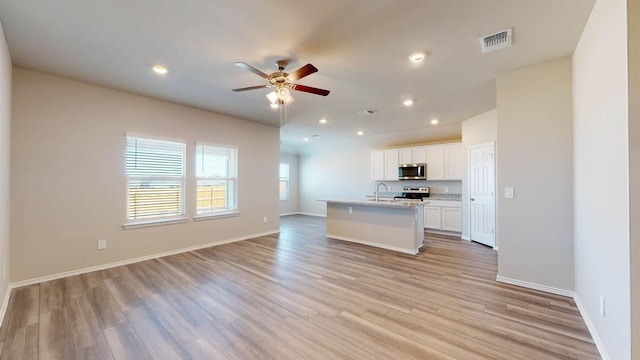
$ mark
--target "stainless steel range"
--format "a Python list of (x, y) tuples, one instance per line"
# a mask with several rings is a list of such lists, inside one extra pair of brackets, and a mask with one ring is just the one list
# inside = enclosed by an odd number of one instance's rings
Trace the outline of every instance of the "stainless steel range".
[(417, 201), (421, 201), (425, 198), (429, 197), (429, 187), (403, 187), (403, 193), (399, 196), (395, 196), (394, 199), (413, 200)]

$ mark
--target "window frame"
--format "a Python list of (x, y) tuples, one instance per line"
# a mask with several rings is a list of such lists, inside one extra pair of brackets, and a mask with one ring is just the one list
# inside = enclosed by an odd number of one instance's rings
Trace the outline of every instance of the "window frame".
[[(282, 201), (288, 201), (290, 198), (290, 164), (288, 163), (279, 163), (279, 200)], [(283, 197), (281, 192), (280, 189), (280, 184), (284, 181), (286, 185), (284, 186), (286, 187), (284, 197)], [(286, 177), (282, 177), (281, 170), (283, 165), (286, 165), (287, 171)]]
[[(193, 174), (195, 187), (194, 210), (194, 220), (198, 221), (219, 218), (236, 216), (240, 215), (239, 206), (238, 190), (239, 186), (239, 150), (237, 146), (215, 143), (211, 143), (203, 141), (196, 141), (194, 144), (193, 160), (194, 168)], [(234, 157), (235, 163), (233, 167), (236, 172), (230, 176), (223, 177), (205, 176), (198, 176), (198, 156), (199, 146), (221, 149), (230, 150), (234, 151)], [(215, 209), (206, 211), (198, 209), (198, 186), (200, 180), (205, 181), (233, 181), (233, 207), (228, 206), (224, 209)], [(229, 197), (227, 194), (227, 205), (229, 202)]]
[[(186, 213), (186, 190), (187, 184), (186, 173), (187, 151), (187, 141), (182, 139), (172, 138), (168, 138), (150, 135), (133, 133), (125, 133), (124, 156), (124, 167), (126, 192), (125, 219), (123, 226), (124, 229), (179, 223), (188, 221)], [(127, 156), (130, 138), (143, 139), (141, 140), (168, 142), (181, 145), (182, 147), (181, 159), (182, 163), (181, 176), (154, 175), (144, 176), (132, 176), (127, 173)], [(167, 216), (153, 216), (135, 219), (129, 218), (130, 208), (130, 183), (133, 178), (137, 181), (143, 180), (156, 181), (176, 180), (180, 183), (179, 194), (180, 198), (179, 205), (179, 214)]]

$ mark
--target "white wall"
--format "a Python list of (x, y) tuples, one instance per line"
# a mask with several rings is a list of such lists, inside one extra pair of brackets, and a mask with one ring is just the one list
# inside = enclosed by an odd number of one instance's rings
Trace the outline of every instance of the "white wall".
[(628, 47), (629, 111), (629, 156), (630, 172), (629, 183), (637, 185), (630, 187), (630, 216), (631, 286), (631, 313), (632, 317), (631, 340), (631, 358), (640, 360), (640, 186), (637, 186), (640, 182), (640, 1), (630, 0), (627, 4)]
[(299, 212), (299, 197), (298, 164), (299, 162), (297, 154), (289, 153), (284, 153), (280, 152), (280, 163), (284, 163), (289, 164), (289, 173), (290, 177), (289, 182), (289, 198), (286, 200), (280, 200), (280, 215), (294, 214)]
[[(317, 201), (321, 199), (361, 199), (375, 191), (375, 182), (370, 179), (370, 164), (371, 160), (370, 149), (360, 149), (358, 150), (347, 150), (339, 152), (328, 152), (312, 155), (300, 155), (299, 160), (299, 172), (300, 212), (307, 214), (326, 216), (326, 203)], [(399, 184), (394, 186), (399, 188)]]
[[(13, 282), (170, 251), (265, 233), (277, 232), (279, 228), (278, 170), (279, 158), (279, 133), (277, 128), (209, 112), (14, 67), (13, 78), (13, 109), (11, 151), (11, 266)], [(193, 217), (195, 210), (193, 155), (195, 141), (238, 146), (238, 195), (240, 216), (211, 220), (125, 230), (121, 226), (125, 220), (126, 194), (124, 166), (125, 132), (187, 140), (187, 184), (187, 216)], [(96, 250), (97, 239), (108, 239), (108, 249), (101, 251)], [(266, 215), (268, 223), (262, 223)]]
[[(573, 57), (575, 185), (574, 209), (575, 215), (575, 293), (583, 307), (587, 319), (591, 321), (611, 359), (630, 359), (630, 309), (629, 224), (628, 121), (626, 0), (597, 0)], [(601, 317), (599, 309), (600, 295), (605, 297), (606, 317)]]
[[(573, 215), (572, 100), (571, 59), (565, 58), (531, 66), (501, 74), (497, 78), (498, 145), (496, 153), (497, 167), (497, 240), (499, 244), (498, 263), (498, 276), (504, 280), (510, 279), (562, 293), (570, 293), (573, 289)], [(504, 187), (514, 187), (515, 199), (505, 199), (502, 195)]]
[(463, 214), (462, 223), (463, 227), (462, 236), (465, 239), (470, 239), (470, 232), (469, 198), (468, 169), (469, 171), (469, 147), (492, 142), (496, 144), (497, 138), (497, 110), (493, 109), (466, 120), (462, 122), (462, 141), (464, 152), (464, 166), (462, 186), (462, 208)]
[[(2, 303), (0, 310), (0, 323), (4, 314), (6, 304), (4, 301), (9, 295), (7, 291), (9, 285), (10, 275), (10, 150), (11, 108), (12, 65), (7, 45), (1, 23), (0, 26), (0, 301)], [(2, 270), (3, 266), (6, 270), (6, 278), (2, 278)]]

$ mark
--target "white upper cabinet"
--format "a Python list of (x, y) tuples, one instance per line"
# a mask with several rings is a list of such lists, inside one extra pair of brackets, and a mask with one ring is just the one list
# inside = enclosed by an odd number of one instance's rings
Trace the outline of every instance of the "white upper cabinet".
[(404, 164), (413, 163), (413, 157), (412, 148), (399, 148), (398, 151), (399, 164)]
[(399, 160), (399, 164), (426, 163), (426, 146), (418, 146), (420, 147), (415, 147), (399, 148), (398, 150)]
[(461, 143), (457, 143), (453, 144), (446, 144), (444, 147), (444, 156), (445, 172), (444, 177), (448, 180), (461, 180), (463, 176), (463, 165), (464, 161), (463, 156), (463, 148)]
[(398, 167), (400, 164), (417, 163), (426, 163), (427, 180), (461, 180), (463, 172), (463, 151), (461, 143), (452, 143), (448, 144), (442, 144), (380, 150), (371, 150), (371, 179), (380, 181), (387, 180), (398, 180)]
[(427, 180), (445, 180), (445, 166), (444, 145), (434, 145), (432, 146), (426, 146), (426, 162), (427, 166), (426, 173)]
[(385, 155), (383, 150), (372, 150), (371, 153), (371, 180), (385, 180), (385, 166), (384, 155)]
[(385, 180), (398, 180), (399, 153), (398, 149), (388, 149), (384, 150), (385, 162)]
[(415, 147), (411, 148), (412, 154), (412, 163), (425, 163), (427, 162), (426, 155), (426, 146), (418, 146), (420, 147)]

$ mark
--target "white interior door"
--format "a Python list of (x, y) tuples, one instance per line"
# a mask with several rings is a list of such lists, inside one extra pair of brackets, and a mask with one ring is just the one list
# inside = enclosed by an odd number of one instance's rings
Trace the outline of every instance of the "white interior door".
[(469, 191), (470, 201), (470, 240), (475, 241), (495, 248), (495, 161), (494, 157), (495, 151), (495, 145), (493, 143), (469, 148), (469, 181), (470, 187)]

